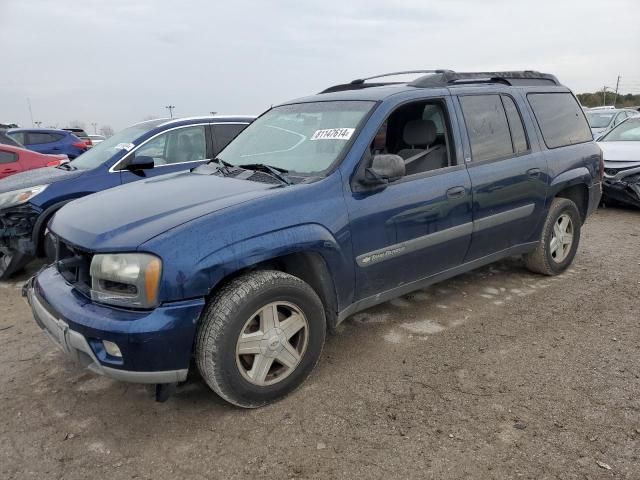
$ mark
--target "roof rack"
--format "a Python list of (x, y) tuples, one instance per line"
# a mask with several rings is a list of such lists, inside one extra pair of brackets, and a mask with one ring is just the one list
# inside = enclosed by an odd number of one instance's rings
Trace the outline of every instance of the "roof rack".
[(354, 90), (385, 85), (399, 84), (405, 82), (379, 82), (365, 83), (369, 80), (377, 79), (385, 77), (406, 74), (423, 73), (424, 75), (406, 84), (418, 88), (425, 88), (444, 87), (463, 84), (498, 83), (515, 86), (561, 85), (554, 75), (539, 72), (531, 70), (517, 71), (477, 72), (457, 72), (450, 70), (438, 69), (436, 70), (416, 70), (387, 73), (354, 80), (347, 84), (336, 85), (328, 88), (320, 93), (327, 93), (348, 90)]

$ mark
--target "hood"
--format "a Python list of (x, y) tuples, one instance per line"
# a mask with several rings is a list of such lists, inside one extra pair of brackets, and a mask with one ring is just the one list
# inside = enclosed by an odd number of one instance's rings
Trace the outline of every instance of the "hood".
[(608, 162), (640, 162), (640, 141), (608, 141), (603, 142), (596, 142), (603, 152), (604, 160)]
[(72, 178), (82, 175), (87, 170), (66, 170), (54, 167), (46, 167), (27, 171), (12, 175), (0, 181), (0, 193), (41, 185), (45, 185)]
[(183, 172), (135, 182), (100, 192), (71, 202), (57, 212), (51, 224), (51, 230), (65, 240), (82, 248), (94, 251), (113, 251), (134, 250), (142, 243), (170, 229), (200, 217), (278, 190), (278, 186), (246, 180)]

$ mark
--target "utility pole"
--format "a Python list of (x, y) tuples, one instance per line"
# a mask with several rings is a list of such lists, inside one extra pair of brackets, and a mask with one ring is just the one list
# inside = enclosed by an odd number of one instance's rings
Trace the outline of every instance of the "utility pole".
[(210, 111), (211, 116), (215, 116), (217, 113), (217, 111)]
[(613, 104), (615, 108), (615, 105), (617, 100), (619, 85), (621, 77), (621, 75), (618, 75), (616, 84), (614, 100)]
[(603, 102), (602, 106), (606, 106), (606, 88), (608, 87), (604, 86), (603, 87)]
[(33, 127), (34, 123), (30, 98), (27, 97), (27, 101), (30, 115), (30, 119)]
[(94, 130), (94, 134), (97, 134), (97, 127), (98, 123), (96, 122), (92, 122), (91, 125), (93, 126)]
[(169, 110), (170, 116), (170, 118), (173, 118), (173, 109), (175, 109), (175, 106), (173, 105), (169, 105), (164, 107)]

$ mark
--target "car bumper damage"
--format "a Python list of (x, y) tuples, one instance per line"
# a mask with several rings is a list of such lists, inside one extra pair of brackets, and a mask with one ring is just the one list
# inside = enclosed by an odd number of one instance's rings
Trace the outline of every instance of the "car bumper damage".
[(0, 211), (0, 249), (4, 249), (14, 251), (26, 255), (33, 256), (35, 253), (35, 245), (33, 241), (33, 231), (39, 215), (39, 212), (29, 205), (22, 205), (20, 206), (8, 208)]
[(55, 345), (79, 365), (96, 373), (121, 381), (151, 384), (170, 384), (186, 380), (197, 323), (204, 304), (202, 299), (174, 303), (161, 306), (151, 311), (129, 311), (96, 304), (82, 294), (75, 291), (56, 270), (55, 265), (44, 268), (24, 285), (22, 292), (30, 306), (37, 324)]
[(639, 166), (625, 169), (619, 169), (605, 168), (604, 186), (603, 190), (604, 200), (610, 200), (621, 203), (634, 206), (640, 208), (640, 164)]

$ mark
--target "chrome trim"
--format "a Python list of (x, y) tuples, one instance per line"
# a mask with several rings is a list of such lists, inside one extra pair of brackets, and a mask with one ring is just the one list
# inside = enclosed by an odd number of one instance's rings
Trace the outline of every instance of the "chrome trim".
[[(182, 125), (167, 129), (157, 133), (142, 143), (137, 145), (111, 167), (108, 170), (109, 173), (118, 173), (122, 170), (116, 170), (117, 167), (128, 159), (128, 157), (140, 148), (160, 135), (175, 130), (197, 126), (218, 125), (250, 125), (250, 122), (242, 121), (238, 121), (236, 122), (209, 122), (185, 125)], [(197, 160), (185, 162), (179, 162), (163, 165), (154, 166), (154, 168), (158, 168), (166, 166), (172, 166), (205, 161), (210, 159), (200, 159), (202, 160)], [(162, 124), (157, 127), (158, 128), (166, 124)]]
[(525, 218), (531, 215), (535, 208), (535, 204), (529, 204), (503, 212), (478, 219), (473, 221), (473, 233), (491, 228), (520, 219)]
[(473, 223), (469, 222), (464, 224), (459, 225), (426, 235), (392, 245), (360, 255), (355, 259), (359, 267), (367, 267), (387, 260), (393, 258), (410, 253), (471, 234), (473, 231)]

